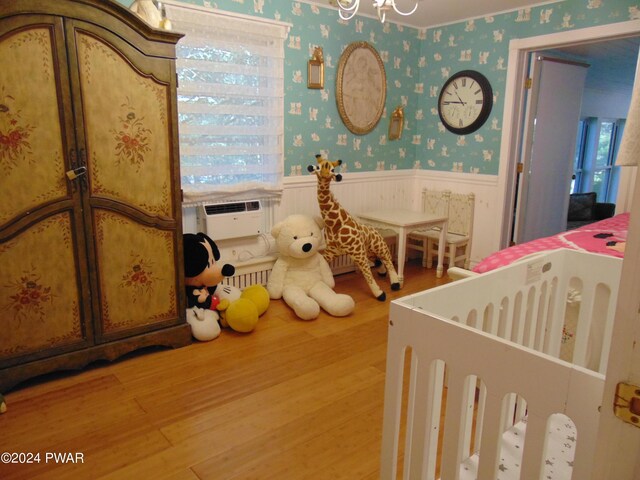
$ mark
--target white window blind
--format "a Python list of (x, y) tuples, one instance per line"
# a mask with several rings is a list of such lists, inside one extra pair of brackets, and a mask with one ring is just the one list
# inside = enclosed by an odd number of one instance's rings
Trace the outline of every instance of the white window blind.
[(217, 12), (207, 8), (164, 3), (164, 8), (173, 30), (185, 34), (177, 46), (178, 104), (181, 174), (185, 205), (233, 198), (278, 196), (282, 193), (283, 165), (284, 103), (284, 43), (289, 27), (282, 23)]

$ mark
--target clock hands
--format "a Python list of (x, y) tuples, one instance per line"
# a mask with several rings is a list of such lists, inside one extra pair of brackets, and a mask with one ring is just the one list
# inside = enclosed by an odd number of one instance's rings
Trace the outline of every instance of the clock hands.
[(456, 92), (455, 92), (460, 102), (456, 102), (456, 103), (460, 103), (464, 105), (466, 105), (466, 102), (463, 102), (458, 93)]
[(467, 105), (467, 102), (464, 102), (459, 95), (458, 92), (454, 92), (459, 101), (454, 101), (448, 100), (442, 103), (446, 105), (450, 104), (454, 104)]

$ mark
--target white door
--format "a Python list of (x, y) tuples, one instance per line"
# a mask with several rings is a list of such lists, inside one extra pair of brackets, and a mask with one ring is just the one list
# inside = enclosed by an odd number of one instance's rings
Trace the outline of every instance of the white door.
[(574, 154), (584, 86), (587, 70), (587, 65), (557, 59), (533, 53), (532, 70), (532, 86), (528, 101), (523, 138), (522, 171), (519, 181), (514, 241), (520, 243), (542, 237), (550, 236), (565, 230)]
[[(601, 414), (596, 451), (595, 465), (591, 480), (620, 479), (640, 479), (640, 427), (625, 423), (613, 415), (613, 403), (624, 404), (624, 400), (616, 397), (616, 386), (620, 381), (640, 387), (640, 295), (640, 206), (640, 168), (633, 167), (636, 175), (634, 192), (630, 213), (630, 221), (618, 298), (611, 346), (606, 375), (605, 388), (601, 406)], [(639, 60), (633, 94), (619, 159), (640, 163), (640, 64)]]

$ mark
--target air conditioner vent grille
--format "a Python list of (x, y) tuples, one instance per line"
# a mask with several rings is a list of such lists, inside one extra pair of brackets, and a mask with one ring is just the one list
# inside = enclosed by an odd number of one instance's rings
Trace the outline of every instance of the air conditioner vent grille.
[[(208, 215), (212, 215), (234, 213), (242, 212), (247, 211), (247, 202), (238, 202), (236, 203), (229, 203), (213, 204), (205, 205), (205, 210)], [(259, 208), (259, 201), (258, 203), (258, 208), (255, 208), (254, 210)]]
[(264, 209), (261, 204), (260, 200), (246, 200), (235, 202), (224, 202), (208, 204), (203, 205), (197, 209), (197, 222), (199, 230), (207, 233), (214, 241), (238, 238), (256, 236), (265, 231), (265, 222)]
[(256, 200), (254, 201), (250, 201), (246, 202), (247, 211), (255, 211), (260, 210), (261, 206), (260, 203), (261, 202)]

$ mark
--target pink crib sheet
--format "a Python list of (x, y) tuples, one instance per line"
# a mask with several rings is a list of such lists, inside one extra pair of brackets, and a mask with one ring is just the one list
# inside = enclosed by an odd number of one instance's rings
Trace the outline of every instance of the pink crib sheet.
[(509, 264), (525, 256), (542, 251), (565, 248), (594, 253), (609, 255), (620, 258), (624, 257), (624, 244), (626, 240), (630, 213), (623, 213), (610, 218), (551, 236), (538, 239), (501, 250), (485, 258), (473, 268), (473, 272), (484, 273)]

